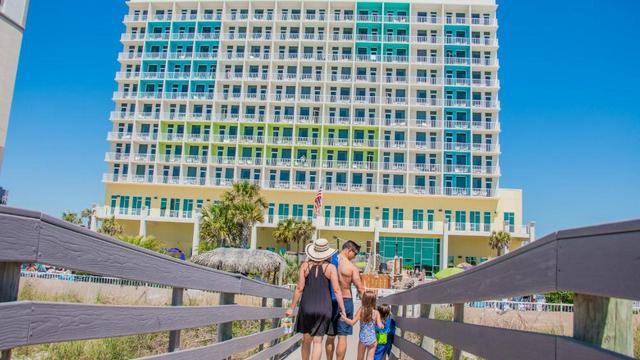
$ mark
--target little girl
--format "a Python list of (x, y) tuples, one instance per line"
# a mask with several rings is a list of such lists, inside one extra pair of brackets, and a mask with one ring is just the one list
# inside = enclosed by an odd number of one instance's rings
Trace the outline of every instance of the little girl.
[(376, 308), (376, 295), (371, 291), (365, 291), (362, 298), (362, 305), (356, 313), (353, 319), (349, 319), (342, 313), (342, 320), (351, 326), (360, 321), (361, 325), (360, 328), (358, 350), (357, 359), (360, 360), (373, 360), (377, 344), (376, 337), (376, 328), (383, 328), (384, 326), (380, 314)]

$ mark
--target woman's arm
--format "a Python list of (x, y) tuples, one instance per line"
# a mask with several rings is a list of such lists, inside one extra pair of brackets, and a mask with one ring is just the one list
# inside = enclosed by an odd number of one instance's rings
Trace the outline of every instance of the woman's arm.
[(286, 312), (285, 315), (288, 317), (292, 316), (293, 312), (297, 305), (297, 304), (301, 297), (303, 292), (306, 278), (306, 271), (308, 266), (305, 261), (300, 267), (298, 284), (297, 284), (290, 307)]
[(341, 311), (341, 313), (346, 314), (345, 306), (344, 305), (344, 301), (339, 283), (336, 267), (332, 264), (329, 264), (327, 269), (329, 270), (328, 273), (331, 285), (334, 291), (338, 305)]
[(382, 321), (381, 318), (381, 316), (378, 310), (374, 310), (374, 314), (377, 327), (380, 329), (384, 329), (385, 325)]
[(361, 313), (361, 307), (356, 313), (354, 316), (354, 318), (352, 319), (347, 318), (344, 312), (343, 311), (341, 319), (350, 326), (352, 326), (356, 324), (359, 321)]

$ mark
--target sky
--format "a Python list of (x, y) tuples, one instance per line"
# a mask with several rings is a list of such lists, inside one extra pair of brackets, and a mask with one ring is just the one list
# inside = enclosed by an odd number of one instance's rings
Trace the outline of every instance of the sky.
[[(534, 2), (515, 0), (499, 0), (499, 21), (501, 101), (501, 187), (523, 189), (524, 221), (537, 221), (537, 237), (564, 228), (640, 217), (640, 46), (637, 16), (640, 12), (640, 1), (568, 0), (538, 0)], [(114, 106), (110, 96), (116, 88), (114, 76), (119, 67), (116, 58), (122, 47), (118, 39), (124, 28), (122, 20), (127, 10), (123, 0), (65, 0), (63, 7), (59, 2), (31, 1), (16, 82), (4, 163), (0, 176), (0, 186), (10, 189), (9, 205), (38, 210), (57, 216), (67, 210), (79, 211), (95, 203), (103, 205), (104, 189), (100, 176), (107, 168), (103, 157), (108, 148), (106, 136), (111, 127), (108, 117)]]

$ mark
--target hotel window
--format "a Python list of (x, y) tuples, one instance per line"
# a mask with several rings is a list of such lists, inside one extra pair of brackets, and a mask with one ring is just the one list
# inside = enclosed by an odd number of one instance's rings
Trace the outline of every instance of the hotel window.
[(358, 207), (350, 207), (349, 210), (349, 226), (356, 226), (354, 227), (360, 226), (360, 208)]
[(504, 222), (505, 230), (510, 232), (514, 232), (515, 230), (514, 213), (512, 212), (505, 212), (504, 215)]
[(344, 206), (336, 206), (335, 209), (335, 216), (336, 220), (335, 221), (336, 225), (340, 226), (344, 226), (346, 221), (345, 222), (346, 212), (346, 207)]
[(459, 231), (465, 231), (466, 229), (466, 211), (457, 211), (455, 212), (456, 222), (455, 229)]
[(273, 223), (274, 221), (275, 204), (273, 203), (269, 203), (268, 208), (268, 220), (267, 218), (268, 223)]
[(475, 256), (465, 256), (465, 262), (466, 262), (471, 265), (477, 265), (477, 257)]
[(294, 204), (293, 207), (293, 218), (296, 220), (302, 220), (303, 214), (303, 210), (304, 208), (302, 204)]
[(306, 220), (308, 221), (312, 221), (314, 215), (313, 213), (314, 209), (314, 205), (307, 205), (307, 216)]
[(120, 199), (120, 214), (128, 214), (129, 202), (130, 197), (128, 196), (121, 196)]
[(403, 228), (403, 226), (404, 210), (401, 208), (394, 208), (393, 211), (393, 228)]
[(421, 209), (413, 209), (412, 219), (413, 223), (412, 222), (412, 227), (414, 230), (419, 229), (423, 229), (424, 215), (424, 211)]
[(427, 228), (429, 231), (433, 230), (434, 214), (434, 210), (430, 209), (428, 209), (427, 212)]
[(324, 214), (325, 220), (324, 218), (325, 226), (330, 226), (331, 212), (331, 206), (325, 206), (325, 210)]
[(383, 208), (382, 213), (382, 227), (384, 228), (388, 228), (389, 226), (389, 209), (387, 208)]
[(478, 211), (471, 211), (470, 214), (470, 221), (471, 231), (480, 231), (480, 212)]
[(363, 226), (368, 227), (370, 226), (370, 208), (368, 207), (364, 207), (363, 210)]
[(281, 221), (287, 219), (289, 216), (289, 204), (279, 204), (278, 213), (278, 220)]

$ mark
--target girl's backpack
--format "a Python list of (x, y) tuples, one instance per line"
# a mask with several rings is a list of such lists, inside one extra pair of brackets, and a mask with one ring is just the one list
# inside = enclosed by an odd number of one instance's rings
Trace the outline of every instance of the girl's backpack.
[(385, 332), (376, 332), (376, 336), (377, 344), (380, 345), (386, 345), (388, 340), (388, 334)]

